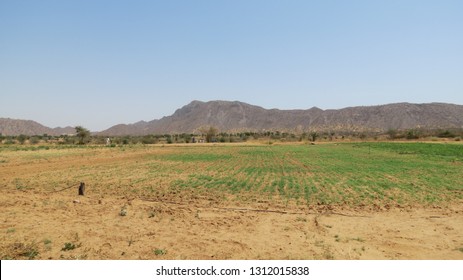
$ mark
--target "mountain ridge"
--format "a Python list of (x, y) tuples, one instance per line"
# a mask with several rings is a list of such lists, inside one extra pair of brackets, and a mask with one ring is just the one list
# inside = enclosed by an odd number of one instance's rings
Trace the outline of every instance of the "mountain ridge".
[[(324, 110), (317, 107), (312, 107), (308, 109), (266, 109), (262, 107), (238, 101), (227, 101), (221, 100), (205, 101), (194, 100), (178, 109), (171, 115), (149, 121), (141, 121), (131, 124), (118, 124), (94, 134), (109, 136), (160, 134), (198, 133), (202, 128), (212, 126), (223, 132), (264, 131), (272, 130), (301, 132), (306, 131), (356, 132), (365, 131), (383, 132), (392, 129), (400, 130), (418, 128), (436, 129), (463, 128), (463, 105), (438, 102), (417, 104), (405, 102), (368, 106), (355, 106), (338, 109), (328, 109)], [(74, 127), (59, 128), (49, 128), (34, 121), (18, 120), (6, 118), (0, 118), (0, 134), (5, 135), (40, 135), (44, 134), (55, 135), (75, 133)]]
[[(130, 124), (121, 125), (126, 129), (130, 129), (133, 134), (136, 130), (136, 135), (174, 133), (195, 133), (203, 126), (214, 126), (220, 131), (232, 132), (249, 131), (276, 130), (285, 131), (289, 130), (352, 131), (385, 131), (389, 129), (434, 128), (463, 128), (463, 105), (437, 102), (417, 104), (404, 102), (369, 106), (356, 106), (339, 109), (329, 109), (325, 110), (318, 108), (285, 110), (275, 109), (266, 109), (262, 107), (238, 101), (229, 101), (217, 100), (204, 102), (195, 100), (178, 109), (171, 115), (144, 123), (141, 130), (137, 130)], [(112, 127), (99, 133), (101, 135), (124, 135), (120, 130)]]

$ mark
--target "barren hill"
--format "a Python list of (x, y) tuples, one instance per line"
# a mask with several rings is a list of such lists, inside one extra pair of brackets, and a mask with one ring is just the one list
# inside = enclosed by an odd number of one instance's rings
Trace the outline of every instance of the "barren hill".
[(463, 105), (437, 103), (419, 104), (401, 103), (373, 106), (352, 107), (336, 110), (322, 110), (315, 107), (305, 110), (289, 110), (267, 109), (237, 101), (212, 101), (206, 102), (194, 101), (189, 104), (175, 111), (173, 115), (148, 122), (141, 122), (134, 124), (119, 124), (99, 133), (103, 135), (134, 135), (176, 133), (193, 133), (199, 128), (205, 126), (213, 126), (222, 131), (250, 131), (279, 130), (283, 131), (294, 130), (359, 131), (385, 131), (389, 129), (432, 128), (463, 128)]
[(31, 120), (22, 120), (6, 118), (0, 118), (0, 134), (5, 135), (44, 135), (42, 134), (54, 135), (71, 134), (75, 132), (74, 128), (70, 127), (60, 128), (62, 127), (55, 128), (51, 128), (44, 126), (41, 124)]
[[(434, 128), (463, 128), (463, 105), (440, 103), (414, 104), (410, 103), (399, 103), (383, 105), (351, 107), (335, 110), (323, 110), (316, 107), (304, 110), (291, 110), (265, 109), (261, 107), (237, 101), (211, 101), (207, 102), (194, 101), (177, 110), (172, 115), (148, 122), (142, 121), (132, 124), (119, 124), (96, 134), (111, 136), (157, 134), (174, 133), (195, 133), (202, 127), (213, 126), (223, 132), (262, 131), (266, 130), (293, 131), (299, 132), (312, 130), (337, 132), (372, 131), (382, 132), (391, 129)], [(0, 134), (5, 135), (40, 135), (44, 134), (55, 135), (74, 133), (75, 129), (71, 127), (61, 128), (49, 128), (34, 121), (0, 118)]]

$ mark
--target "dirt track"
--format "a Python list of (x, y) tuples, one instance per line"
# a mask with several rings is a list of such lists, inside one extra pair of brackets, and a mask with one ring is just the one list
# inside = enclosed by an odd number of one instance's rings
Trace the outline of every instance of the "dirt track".
[[(175, 200), (174, 196), (158, 198), (150, 202), (139, 198), (116, 197), (76, 196), (74, 188), (60, 192), (45, 194), (18, 191), (10, 192), (1, 191), (0, 202), (2, 236), (0, 241), (2, 258), (28, 258), (32, 255), (37, 259), (463, 259), (463, 212), (460, 206), (446, 209), (404, 209), (398, 208), (380, 211), (365, 209), (305, 209), (298, 207), (270, 205), (264, 203), (226, 204), (199, 197), (189, 201)], [(123, 206), (127, 212), (126, 216), (120, 216)], [(70, 250), (63, 250), (67, 242)]]

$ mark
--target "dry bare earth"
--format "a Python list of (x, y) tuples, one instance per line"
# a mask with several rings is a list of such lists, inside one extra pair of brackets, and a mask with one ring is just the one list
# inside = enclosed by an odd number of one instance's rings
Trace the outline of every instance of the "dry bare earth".
[[(229, 192), (203, 186), (186, 188), (178, 186), (199, 173), (217, 179), (220, 173), (213, 170), (227, 165), (218, 163), (224, 158), (215, 158), (212, 162), (198, 161), (191, 164), (187, 161), (174, 161), (171, 156), (181, 154), (187, 151), (191, 154), (202, 154), (214, 148), (216, 154), (237, 156), (242, 147), (143, 147), (123, 148), (100, 148), (56, 149), (33, 151), (2, 151), (0, 155), (0, 205), (1, 221), (0, 254), (2, 259), (247, 259), (463, 259), (463, 211), (460, 198), (446, 202), (423, 205), (412, 201), (400, 205), (369, 203), (365, 205), (335, 203), (320, 205), (302, 203), (296, 199), (284, 199), (281, 193), (267, 193), (248, 191)], [(77, 196), (77, 185), (81, 180), (87, 183), (86, 197)], [(240, 167), (232, 167), (238, 174)]]

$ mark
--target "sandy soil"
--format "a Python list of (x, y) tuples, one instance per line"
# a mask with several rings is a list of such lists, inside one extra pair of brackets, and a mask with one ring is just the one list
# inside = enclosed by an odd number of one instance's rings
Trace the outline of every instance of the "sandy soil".
[(225, 202), (209, 197), (190, 196), (189, 200), (180, 199), (178, 194), (148, 199), (137, 197), (92, 195), (91, 191), (84, 197), (78, 196), (76, 188), (50, 193), (38, 193), (2, 188), (0, 192), (0, 255), (2, 259), (167, 259), (463, 259), (463, 205), (426, 209), (420, 208), (360, 209), (347, 209), (328, 207), (307, 208), (295, 206), (273, 205), (266, 202)]

